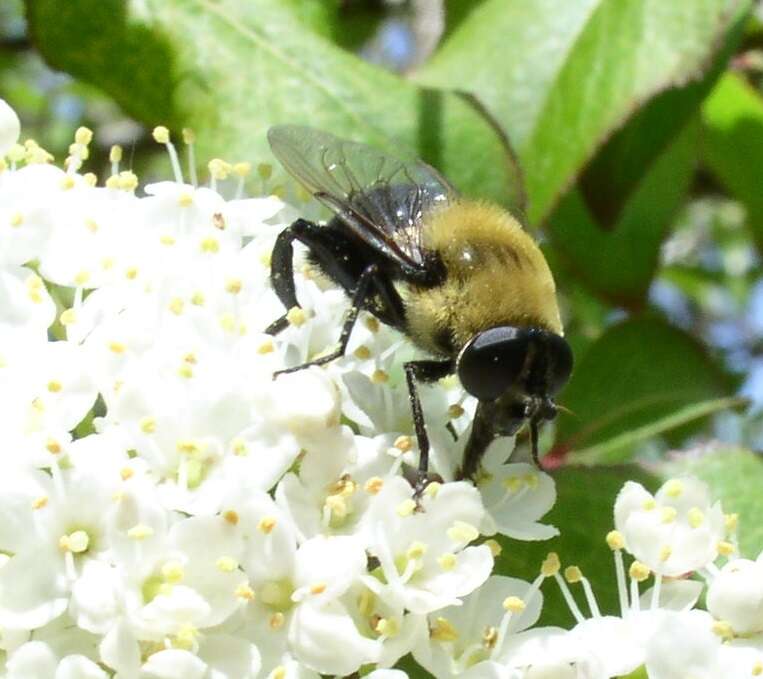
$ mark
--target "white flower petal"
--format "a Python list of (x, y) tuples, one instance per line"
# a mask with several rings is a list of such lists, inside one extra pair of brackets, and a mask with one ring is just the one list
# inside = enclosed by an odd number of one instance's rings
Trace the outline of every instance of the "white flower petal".
[(300, 546), (296, 555), (296, 566), (294, 574), (294, 581), (299, 590), (300, 599), (306, 598), (322, 603), (335, 598), (346, 592), (366, 569), (367, 559), (363, 544), (356, 537), (344, 536), (323, 537), (319, 536), (309, 540)]
[(101, 661), (114, 670), (121, 676), (130, 677), (137, 675), (141, 664), (141, 654), (137, 639), (131, 626), (126, 619), (121, 619), (104, 635), (99, 646), (99, 653)]
[(401, 670), (396, 670), (383, 669), (379, 670), (375, 670), (367, 675), (368, 679), (408, 679), (408, 674)]
[(705, 567), (717, 557), (719, 543), (726, 537), (723, 512), (719, 504), (710, 505), (709, 495), (706, 485), (691, 479), (674, 479), (665, 483), (656, 495), (652, 496), (641, 485), (631, 482), (626, 483), (618, 496), (615, 506), (615, 526), (624, 538), (626, 549), (655, 572), (674, 577)]
[(556, 628), (536, 628), (517, 635), (511, 639), (504, 650), (504, 657), (508, 659), (508, 668), (520, 671), (521, 679), (609, 679), (601, 661), (593, 648), (582, 643), (580, 638), (567, 631)]
[[(677, 611), (687, 611), (695, 606), (704, 589), (701, 581), (687, 579), (665, 580), (661, 583), (658, 607), (662, 609)], [(640, 598), (642, 610), (647, 610), (651, 607), (653, 588), (649, 588)]]
[[(440, 607), (452, 603), (454, 598), (459, 598), (470, 594), (486, 581), (492, 571), (493, 563), (493, 558), (489, 547), (485, 545), (474, 547), (469, 547), (458, 553), (455, 566), (451, 569), (446, 570), (440, 569), (440, 573), (434, 573), (421, 588), (439, 598), (441, 602)], [(412, 607), (410, 608), (415, 613), (428, 613), (433, 609), (422, 610)], [(417, 606), (412, 601), (412, 606)]]
[(94, 662), (90, 659), (82, 655), (69, 655), (61, 660), (55, 672), (55, 679), (108, 679), (107, 673)]
[(724, 565), (719, 574), (712, 579), (707, 595), (707, 608), (716, 618), (729, 622), (737, 635), (747, 635), (763, 632), (763, 562), (744, 559), (736, 559)]
[(152, 679), (203, 679), (207, 670), (207, 666), (202, 660), (188, 651), (173, 649), (169, 649), (152, 654), (141, 668), (144, 674)]
[(320, 673), (344, 676), (356, 671), (362, 664), (375, 661), (379, 652), (379, 644), (361, 635), (343, 606), (335, 602), (321, 607), (306, 604), (300, 605), (293, 618), (289, 632), (290, 647), (299, 660)]
[(100, 561), (90, 560), (85, 563), (81, 575), (73, 585), (69, 607), (70, 613), (78, 626), (95, 634), (104, 634), (110, 630), (115, 623), (122, 610), (122, 604), (124, 595), (122, 582), (120, 576), (112, 566)]
[(8, 104), (5, 100), (0, 99), (0, 157), (4, 156), (12, 146), (18, 142), (21, 130), (20, 121), (17, 114)]
[(327, 428), (339, 425), (339, 405), (338, 392), (333, 382), (318, 368), (281, 375), (273, 381), (268, 398), (267, 410), (270, 420), (301, 436), (311, 436), (323, 434)]
[(199, 649), (199, 655), (208, 666), (209, 679), (256, 679), (259, 673), (261, 665), (261, 660), (259, 652), (256, 646), (244, 639), (232, 636), (216, 634), (207, 636), (203, 639)]
[[(643, 640), (634, 634), (633, 627), (635, 623), (611, 616), (604, 616), (589, 619), (575, 626), (571, 633), (572, 637), (579, 639), (584, 646), (599, 650), (598, 656), (605, 669), (605, 676), (611, 677), (628, 675), (642, 665), (644, 661), (644, 655)], [(646, 619), (641, 619), (643, 625), (655, 622), (655, 618)]]
[(57, 659), (55, 654), (48, 644), (40, 641), (30, 641), (18, 648), (6, 661), (7, 679), (25, 679), (54, 677), (57, 663)]
[(646, 666), (650, 679), (684, 679), (689, 676), (698, 679), (715, 679), (726, 675), (720, 661), (721, 638), (712, 632), (712, 617), (703, 611), (688, 611), (688, 612), (666, 614), (655, 628), (646, 646)]
[(68, 603), (68, 587), (61, 566), (61, 555), (52, 547), (46, 549), (41, 546), (37, 549), (16, 554), (0, 568), (0, 625), (25, 629), (34, 629), (42, 626), (54, 619), (64, 611)]

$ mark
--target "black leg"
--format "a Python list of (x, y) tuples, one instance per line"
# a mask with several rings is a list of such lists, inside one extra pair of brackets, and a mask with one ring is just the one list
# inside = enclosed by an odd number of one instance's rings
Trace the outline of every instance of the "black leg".
[(422, 410), (416, 387), (416, 381), (433, 382), (453, 373), (453, 361), (419, 360), (421, 361), (411, 361), (404, 364), (411, 408), (420, 455), (417, 480), (415, 485), (417, 494), (421, 493), (426, 485), (429, 459), (429, 442)]
[(462, 466), (457, 474), (457, 478), (474, 480), (480, 467), (481, 460), (492, 441), (499, 436), (510, 436), (515, 434), (524, 423), (527, 418), (526, 405), (522, 402), (500, 404), (494, 401), (479, 401), (473, 421), (472, 429), (464, 450)]
[(371, 263), (362, 273), (353, 294), (350, 309), (343, 324), (337, 348), (330, 353), (300, 365), (274, 372), (274, 378), (281, 374), (294, 372), (312, 366), (324, 365), (344, 355), (351, 333), (360, 311), (369, 293), (371, 285), (379, 274), (379, 266)]
[(473, 421), (471, 432), (463, 453), (462, 465), (457, 474), (457, 479), (468, 479), (473, 480), (485, 451), (496, 436), (494, 425), (496, 414), (496, 405), (492, 402), (479, 401)]
[(532, 458), (536, 468), (541, 469), (538, 452), (538, 441), (539, 437), (538, 430), (538, 419), (534, 416), (530, 421), (530, 438)]
[[(295, 289), (293, 265), (293, 241), (298, 240), (309, 249), (309, 261), (342, 288), (352, 298), (367, 267), (379, 258), (368, 246), (351, 239), (340, 226), (332, 221), (328, 225), (320, 226), (302, 219), (298, 219), (279, 235), (273, 249), (271, 259), (271, 285), (287, 311), (294, 307), (299, 307)], [(403, 302), (388, 275), (379, 274), (374, 277), (373, 306), (367, 308), (383, 322), (400, 330), (405, 329), (405, 316)], [(289, 325), (285, 314), (266, 328), (266, 333), (276, 335)]]
[[(271, 284), (278, 297), (288, 312), (291, 308), (299, 306), (296, 296), (293, 269), (293, 240), (299, 240), (309, 245), (310, 236), (315, 234), (321, 227), (302, 219), (298, 219), (278, 235), (271, 257)], [(264, 331), (268, 334), (276, 335), (288, 326), (287, 316), (284, 315), (275, 321)]]

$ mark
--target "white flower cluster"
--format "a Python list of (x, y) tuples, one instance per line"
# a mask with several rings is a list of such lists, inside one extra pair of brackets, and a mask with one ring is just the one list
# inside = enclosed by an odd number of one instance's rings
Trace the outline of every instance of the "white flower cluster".
[[(452, 480), (474, 407), (454, 380), (421, 392), (432, 444), (432, 467), (446, 481), (429, 485), (418, 503), (401, 469), (417, 460), (402, 365), (411, 350), (402, 337), (366, 315), (353, 334), (347, 357), (327, 366), (272, 378), (273, 372), (315, 356), (335, 343), (346, 300), (307, 269), (298, 267), (298, 295), (305, 308), (289, 311), (290, 326), (274, 339), (261, 331), (284, 311), (269, 286), (269, 254), (276, 235), (297, 214), (277, 197), (241, 198), (248, 165), (211, 161), (211, 186), (184, 183), (175, 149), (163, 127), (154, 136), (168, 147), (176, 181), (147, 185), (139, 198), (137, 177), (121, 169), (119, 149), (112, 151), (112, 173), (103, 186), (81, 169), (92, 135), (80, 128), (62, 170), (33, 141), (19, 146), (16, 114), (0, 101), (0, 535), (0, 656), (7, 679), (303, 679), (364, 673), (375, 679), (404, 679), (404, 672), (391, 668), (408, 652), (438, 679), (609, 678), (645, 665), (655, 679), (752, 676), (763, 674), (763, 561), (730, 560), (720, 571), (713, 563), (735, 553), (728, 536), (731, 522), (693, 480), (674, 481), (653, 497), (636, 485), (625, 486), (616, 508), (617, 531), (609, 536), (621, 595), (621, 616), (602, 616), (587, 578), (550, 554), (534, 583), (492, 574), (497, 533), (521, 540), (547, 539), (557, 530), (539, 522), (556, 501), (553, 479), (527, 464), (508, 462), (513, 442), (498, 440), (489, 451), (477, 486)], [(542, 608), (541, 583), (549, 577), (558, 580), (577, 623), (573, 629), (533, 628)], [(679, 578), (692, 570), (708, 579), (708, 613), (693, 610), (703, 583)], [(566, 583), (580, 582), (592, 616), (586, 620)], [(636, 556), (627, 586), (623, 547)], [(652, 591), (639, 595), (639, 582), (656, 573)], [(223, 199), (217, 185), (237, 191), (233, 200)]]

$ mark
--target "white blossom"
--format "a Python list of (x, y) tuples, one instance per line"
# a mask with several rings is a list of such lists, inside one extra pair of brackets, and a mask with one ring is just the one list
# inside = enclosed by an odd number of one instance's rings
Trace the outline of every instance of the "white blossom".
[[(209, 186), (185, 180), (167, 129), (157, 128), (155, 136), (169, 151), (175, 179), (145, 186), (113, 156), (112, 175), (101, 182), (83, 166), (92, 133), (79, 129), (63, 170), (31, 139), (18, 146), (18, 117), (0, 102), (0, 236), (0, 396), (3, 445), (0, 449), (0, 670), (8, 679), (315, 679), (369, 670), (371, 679), (406, 679), (396, 665), (408, 653), (439, 679), (595, 679), (625, 675), (645, 665), (651, 679), (754, 676), (763, 672), (762, 563), (738, 558), (732, 522), (698, 480), (670, 480), (654, 496), (637, 484), (627, 483), (616, 500), (615, 530), (608, 538), (614, 557), (620, 611), (601, 611), (592, 584), (576, 566), (562, 570), (559, 558), (550, 554), (533, 583), (491, 573), (501, 547), (522, 550), (521, 540), (548, 540), (559, 531), (541, 521), (557, 500), (554, 476), (511, 459), (515, 442), (509, 437), (493, 442), (474, 481), (456, 479), (476, 403), (453, 376), (419, 389), (431, 446), (431, 470), (442, 477), (416, 496), (408, 479), (419, 459), (402, 363), (417, 356), (410, 341), (362, 311), (344, 357), (325, 366), (277, 376), (273, 373), (320, 356), (336, 346), (347, 298), (305, 262), (303, 247), (296, 247), (295, 282), (302, 309), (290, 310), (288, 327), (274, 338), (263, 330), (285, 312), (269, 281), (269, 258), (276, 236), (303, 211), (273, 196), (243, 197), (249, 164), (214, 161)], [(570, 629), (535, 627), (541, 613), (541, 586), (553, 577), (573, 615)], [(695, 609), (707, 581), (707, 613)], [(681, 579), (695, 570), (705, 581)]]
[(707, 485), (697, 479), (686, 478), (668, 480), (654, 496), (636, 482), (628, 482), (618, 496), (615, 508), (615, 524), (618, 531), (623, 535), (627, 549), (653, 571), (670, 576), (678, 576), (701, 568), (714, 561), (718, 554), (719, 545), (725, 536), (725, 525), (724, 516), (719, 503), (712, 503)]
[(763, 556), (759, 556), (756, 561), (745, 559), (736, 559), (725, 564), (709, 585), (707, 596), (707, 606), (710, 613), (718, 619), (728, 622), (736, 633), (742, 635), (756, 634), (763, 632)]
[(709, 679), (724, 676), (741, 676), (729, 671), (721, 656), (721, 638), (712, 632), (712, 616), (702, 611), (689, 611), (665, 616), (659, 622), (646, 644), (646, 667), (651, 679), (682, 679), (689, 676), (699, 679)]
[(5, 100), (0, 99), (0, 157), (6, 154), (9, 149), (17, 142), (20, 134), (20, 122), (18, 116)]
[(484, 518), (484, 510), (478, 493), (474, 487), (464, 482), (430, 485), (421, 500), (419, 512), (410, 485), (402, 477), (392, 477), (373, 499), (368, 519), (372, 536), (370, 551), (379, 561), (378, 576), (364, 576), (364, 582), (375, 594), (402, 605), (414, 613), (424, 614), (451, 605), (458, 605), (461, 597), (465, 596), (481, 585), (489, 575), (494, 561), (488, 545), (469, 545), (480, 536), (478, 528)]
[(460, 677), (469, 672), (476, 677), (500, 673), (503, 666), (512, 661), (512, 637), (533, 625), (539, 617), (543, 598), (537, 587), (520, 580), (503, 576), (492, 576), (477, 590), (465, 598), (462, 605), (447, 607), (429, 615), (425, 636), (414, 650), (414, 656), (420, 664), (437, 677)]
[(514, 447), (499, 439), (493, 443), (488, 450), (484, 461), (482, 474), (478, 481), (477, 485), (482, 495), (488, 515), (484, 532), (490, 534), (497, 532), (519, 540), (545, 540), (558, 535), (559, 531), (553, 526), (542, 523), (538, 520), (553, 507), (556, 499), (555, 483), (550, 475), (527, 463), (513, 463), (507, 462)]

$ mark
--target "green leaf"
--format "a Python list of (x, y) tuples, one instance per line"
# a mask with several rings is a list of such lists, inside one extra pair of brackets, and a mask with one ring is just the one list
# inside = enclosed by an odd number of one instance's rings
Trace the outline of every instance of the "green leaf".
[(180, 118), (173, 96), (178, 66), (169, 40), (151, 30), (146, 23), (128, 14), (128, 3), (121, 0), (87, 1), (71, 2), (63, 4), (50, 0), (38, 2), (27, 0), (25, 4), (30, 36), (43, 56), (53, 68), (65, 71), (84, 81), (95, 84), (115, 98), (129, 115), (153, 125), (161, 123), (171, 126), (178, 126)]
[(641, 183), (643, 176), (664, 153), (675, 137), (689, 122), (725, 67), (731, 55), (741, 39), (746, 24), (748, 6), (741, 5), (720, 49), (714, 56), (706, 74), (702, 79), (659, 93), (628, 120), (627, 124), (615, 132), (599, 150), (580, 176), (579, 184), (587, 205), (601, 227), (606, 230), (614, 228), (631, 196)]
[(739, 513), (739, 526), (738, 533), (740, 549), (743, 556), (755, 559), (763, 549), (763, 503), (761, 503), (761, 488), (763, 488), (763, 460), (760, 455), (750, 451), (730, 446), (718, 445), (708, 448), (688, 451), (677, 458), (662, 464), (657, 470), (666, 478), (684, 475), (694, 475), (706, 482), (710, 487), (713, 496), (721, 501), (725, 513)]
[[(697, 126), (692, 124), (687, 127), (639, 180), (637, 187), (628, 198), (613, 230), (603, 230), (589, 210), (580, 191), (572, 191), (565, 195), (549, 220), (549, 227), (555, 248), (568, 267), (598, 295), (611, 303), (637, 309), (641, 306), (659, 262), (659, 248), (671, 221), (687, 194), (696, 164)], [(604, 186), (601, 192), (606, 193), (608, 187)]]
[(670, 430), (715, 413), (746, 406), (749, 401), (739, 397), (729, 397), (706, 401), (686, 406), (671, 414), (641, 427), (629, 430), (602, 443), (596, 444), (583, 449), (575, 450), (573, 456), (575, 461), (580, 464), (588, 464), (603, 463), (618, 456), (621, 451), (632, 449), (637, 444)]
[(469, 102), (457, 95), (420, 87), (362, 61), (307, 28), (308, 19), (294, 11), (297, 1), (255, 0), (243, 3), (232, 0), (147, 0), (142, 3), (126, 3), (120, 0), (84, 0), (63, 4), (54, 0), (27, 0), (27, 13), (37, 46), (52, 65), (104, 88), (130, 113), (149, 125), (191, 126), (197, 133), (200, 158), (219, 156), (235, 161), (243, 159), (256, 162), (270, 157), (265, 138), (267, 127), (277, 123), (303, 123), (391, 150), (403, 148), (412, 151), (440, 169), (459, 189), (515, 207), (521, 202), (521, 181), (501, 136)]
[(418, 664), (413, 658), (412, 655), (408, 654), (402, 658), (395, 664), (395, 668), (405, 671), (410, 679), (434, 679), (433, 675), (432, 675)]
[(627, 675), (622, 679), (649, 679), (645, 666), (641, 666), (643, 667), (638, 668), (633, 672)]
[(485, 0), (461, 24), (419, 75), (421, 83), (469, 91), (478, 96), (508, 133), (522, 161), (530, 203), (529, 214), (532, 221), (544, 219), (593, 154), (633, 113), (661, 92), (702, 79), (722, 43), (738, 8), (749, 3), (735, 0), (695, 0), (691, 2), (665, 2), (661, 0), (572, 0), (562, 3), (552, 0)]
[(331, 25), (331, 37), (335, 43), (347, 50), (354, 51), (360, 50), (364, 46), (374, 37), (384, 21), (389, 15), (389, 8), (381, 3), (369, 3), (364, 1), (350, 0), (340, 4)]
[[(558, 498), (554, 508), (542, 521), (555, 525), (560, 531), (560, 536), (547, 541), (535, 542), (519, 542), (500, 536), (499, 541), (503, 549), (496, 563), (496, 573), (532, 580), (537, 576), (542, 561), (550, 551), (557, 552), (564, 566), (578, 565), (591, 582), (603, 615), (619, 612), (613, 555), (605, 541), (606, 534), (614, 528), (613, 509), (616, 496), (626, 481), (634, 479), (654, 491), (659, 485), (659, 481), (641, 468), (634, 465), (619, 466), (590, 468), (564, 467), (553, 472), (557, 487)], [(540, 624), (570, 627), (574, 621), (555, 582), (549, 578), (543, 585), (544, 605)], [(578, 602), (584, 602), (578, 589), (575, 593)], [(586, 613), (585, 605), (578, 603)]]
[(761, 168), (763, 164), (763, 96), (738, 74), (728, 73), (718, 83), (702, 108), (704, 161), (710, 170), (736, 198), (743, 202), (748, 212), (748, 220), (759, 246), (763, 249), (763, 191), (761, 185)]
[[(633, 318), (611, 327), (579, 358), (569, 385), (560, 395), (559, 402), (575, 414), (560, 413), (557, 431), (557, 451), (573, 450), (571, 459), (575, 459), (575, 451), (607, 441), (626, 432), (658, 422), (690, 405), (727, 395), (728, 388), (723, 374), (710, 360), (704, 349), (691, 336), (655, 317), (647, 316)], [(633, 452), (631, 444), (607, 451), (607, 461), (627, 460)]]
[(340, 8), (340, 0), (281, 0), (281, 4), (306, 28), (325, 37), (331, 37), (334, 32), (334, 26), (337, 21)]
[(463, 22), (475, 9), (485, 2), (485, 0), (444, 0), (444, 14), (445, 24), (443, 34), (440, 40), (446, 40)]

